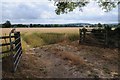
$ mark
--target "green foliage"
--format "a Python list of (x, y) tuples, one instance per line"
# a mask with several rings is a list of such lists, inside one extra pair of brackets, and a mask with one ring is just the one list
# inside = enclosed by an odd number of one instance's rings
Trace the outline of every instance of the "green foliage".
[(101, 10), (105, 10), (105, 12), (106, 12), (110, 11), (117, 6), (116, 2), (110, 2), (108, 1), (104, 2), (101, 0), (98, 2), (98, 5), (103, 9)]
[(30, 28), (31, 27), (34, 25), (30, 24)]
[[(56, 0), (55, 5), (56, 7), (57, 5), (57, 7), (55, 11), (57, 15), (58, 15), (70, 12), (77, 8), (81, 9), (79, 10), (82, 11), (82, 7), (86, 6), (89, 2), (84, 1), (82, 2), (66, 2), (63, 0), (63, 2), (57, 2)], [(102, 10), (106, 11), (104, 12), (109, 12), (110, 11), (118, 5), (119, 4), (115, 2), (117, 1), (109, 2), (111, 1), (106, 1), (98, 0), (100, 1), (95, 0), (98, 4), (101, 9), (102, 7)]]
[[(82, 7), (87, 6), (85, 5), (89, 2), (57, 2), (55, 5), (57, 6), (56, 11), (55, 9), (56, 14), (60, 15), (61, 14), (67, 13), (72, 11), (77, 7), (81, 8)], [(81, 9), (80, 8), (80, 10), (81, 10)]]
[(2, 26), (4, 28), (11, 28), (12, 26), (11, 27), (11, 22), (10, 21), (6, 21)]
[(98, 23), (98, 27), (102, 27), (102, 24), (100, 23)]

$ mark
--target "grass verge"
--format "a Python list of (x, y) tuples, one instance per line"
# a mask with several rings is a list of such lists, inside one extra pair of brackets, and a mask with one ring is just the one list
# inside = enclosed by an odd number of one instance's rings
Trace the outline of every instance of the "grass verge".
[(53, 44), (61, 42), (65, 40), (70, 41), (74, 41), (79, 39), (79, 35), (77, 34), (72, 34), (58, 33), (43, 33), (33, 32), (35, 33), (31, 33), (27, 34), (28, 33), (22, 34), (22, 42), (23, 48), (26, 48), (26, 45), (30, 45), (28, 46), (32, 47), (36, 48), (34, 47), (39, 47), (45, 45)]

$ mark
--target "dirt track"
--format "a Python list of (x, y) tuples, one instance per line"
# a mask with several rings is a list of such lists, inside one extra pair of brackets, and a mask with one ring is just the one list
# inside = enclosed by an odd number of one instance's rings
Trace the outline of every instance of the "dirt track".
[(13, 74), (9, 73), (3, 72), (3, 76), (6, 77), (17, 77), (17, 78), (21, 77), (34, 78), (34, 77), (39, 78), (74, 78), (99, 77), (103, 78), (107, 77), (108, 78), (113, 77), (117, 77), (118, 75), (118, 63), (117, 59), (118, 53), (117, 49), (106, 49), (98, 47), (92, 46), (87, 46), (78, 44), (78, 41), (74, 41), (76, 42), (68, 43), (64, 42), (56, 44), (54, 44), (43, 46), (39, 48), (31, 48), (24, 53), (18, 68), (17, 72)]

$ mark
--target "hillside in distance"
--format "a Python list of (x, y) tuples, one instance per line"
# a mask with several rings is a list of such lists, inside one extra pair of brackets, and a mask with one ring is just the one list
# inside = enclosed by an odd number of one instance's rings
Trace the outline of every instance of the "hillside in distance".
[[(102, 24), (102, 23), (95, 24), (87, 23), (69, 23), (63, 24), (65, 23), (61, 24), (57, 23), (59, 24), (43, 24), (39, 23), (41, 24), (37, 23), (28, 23), (24, 24), (20, 23), (14, 24), (11, 23), (11, 27), (13, 28), (17, 28), (22, 27), (23, 28), (36, 27), (38, 28), (43, 27), (81, 27), (86, 26), (97, 27), (98, 25), (99, 24), (104, 25), (102, 26), (107, 25), (110, 27), (117, 27), (118, 25), (118, 23)], [(7, 24), (4, 23), (2, 24), (0, 24), (0, 27), (5, 28), (10, 28), (5, 26)]]

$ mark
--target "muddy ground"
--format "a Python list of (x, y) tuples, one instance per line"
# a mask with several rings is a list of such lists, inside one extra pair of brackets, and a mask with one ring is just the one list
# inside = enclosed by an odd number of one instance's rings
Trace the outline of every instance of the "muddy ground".
[(36, 48), (31, 48), (24, 53), (23, 52), (22, 58), (19, 64), (17, 71), (14, 73), (7, 72), (3, 71), (3, 77), (6, 78), (92, 78), (96, 77), (105, 78), (110, 78), (119, 76), (118, 73), (118, 63), (119, 65), (118, 58), (118, 53), (117, 49), (103, 48), (102, 47), (90, 46), (79, 44), (79, 42), (77, 41), (75, 41), (71, 43), (67, 42), (62, 42), (55, 44), (48, 45)]

